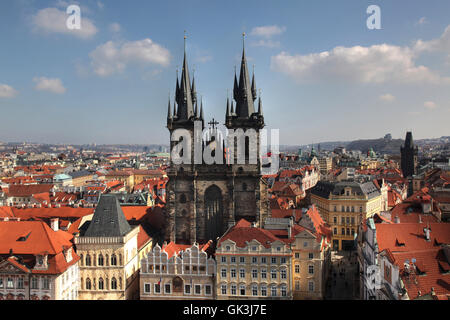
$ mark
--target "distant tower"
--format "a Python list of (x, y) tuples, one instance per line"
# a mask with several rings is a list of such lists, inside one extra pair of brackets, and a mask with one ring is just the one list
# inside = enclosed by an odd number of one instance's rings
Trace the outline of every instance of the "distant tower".
[(401, 146), (401, 167), (404, 178), (412, 177), (416, 172), (417, 165), (418, 147), (414, 145), (412, 136), (412, 132), (407, 132), (404, 146)]

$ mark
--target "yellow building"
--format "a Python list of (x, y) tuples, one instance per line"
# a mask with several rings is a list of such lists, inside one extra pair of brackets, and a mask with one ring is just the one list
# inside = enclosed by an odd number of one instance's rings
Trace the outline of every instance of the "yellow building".
[(133, 189), (135, 184), (134, 181), (134, 176), (132, 172), (133, 171), (121, 171), (115, 170), (113, 171), (109, 171), (105, 176), (105, 181), (118, 181), (123, 182), (127, 192), (131, 192)]
[(359, 225), (361, 221), (364, 217), (372, 217), (375, 213), (379, 213), (387, 207), (386, 201), (388, 196), (382, 194), (387, 193), (387, 187), (384, 185), (379, 189), (372, 181), (363, 183), (351, 181), (331, 182), (319, 181), (317, 185), (311, 190), (310, 199), (312, 203), (316, 205), (323, 219), (330, 225), (332, 232), (332, 242), (333, 250), (338, 250), (353, 249), (355, 236)]

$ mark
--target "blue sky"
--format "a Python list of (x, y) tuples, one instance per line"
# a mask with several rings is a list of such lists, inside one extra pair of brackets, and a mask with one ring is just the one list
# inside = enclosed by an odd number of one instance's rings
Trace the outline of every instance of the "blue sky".
[[(176, 69), (181, 65), (183, 53), (183, 32), (187, 31), (187, 50), (191, 74), (194, 68), (198, 93), (203, 97), (206, 118), (224, 121), (227, 91), (232, 89), (234, 66), (239, 64), (242, 47), (242, 32), (246, 32), (246, 50), (250, 70), (255, 65), (257, 87), (261, 89), (264, 113), (269, 128), (280, 128), (280, 144), (306, 144), (327, 141), (381, 137), (390, 132), (394, 138), (404, 138), (406, 130), (413, 130), (414, 139), (450, 135), (450, 27), (450, 1), (385, 1), (381, 0), (315, 1), (213, 1), (209, 0), (177, 1), (60, 1), (2, 0), (0, 5), (0, 107), (2, 114), (0, 141), (29, 141), (55, 143), (167, 143), (169, 138), (165, 123), (168, 94), (173, 99)], [(81, 6), (81, 30), (70, 31), (65, 27), (66, 9), (71, 3)], [(377, 4), (381, 10), (381, 30), (369, 30), (366, 25), (368, 5)]]

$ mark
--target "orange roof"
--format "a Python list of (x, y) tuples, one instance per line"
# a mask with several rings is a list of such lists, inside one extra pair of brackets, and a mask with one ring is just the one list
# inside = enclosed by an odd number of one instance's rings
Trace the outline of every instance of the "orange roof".
[(14, 214), (11, 207), (7, 206), (2, 206), (4, 207), (0, 207), (0, 217), (14, 217)]
[(151, 207), (145, 206), (123, 206), (121, 207), (127, 221), (133, 220), (134, 219), (139, 221), (140, 220), (145, 216), (148, 214), (151, 214)]
[(137, 238), (137, 243), (138, 249), (140, 249), (145, 245), (152, 239), (146, 232), (142, 227), (142, 226), (139, 225), (139, 230)]
[(53, 184), (38, 184), (36, 185), (11, 185), (9, 186), (9, 190), (7, 194), (8, 197), (27, 197), (36, 194), (48, 192), (53, 188)]
[[(168, 254), (168, 258), (170, 258), (174, 255), (178, 255), (181, 251), (184, 251), (192, 247), (192, 245), (177, 244), (173, 242), (169, 242), (168, 244), (164, 245), (163, 246), (162, 250)], [(210, 239), (207, 243), (201, 244), (200, 243), (199, 248), (201, 251), (205, 251), (211, 246), (212, 242)]]
[(14, 208), (13, 206), (12, 211), (15, 217), (19, 217), (23, 220), (27, 220), (27, 219), (39, 217), (40, 218), (50, 218), (54, 217), (67, 218), (78, 218), (90, 214), (94, 212), (94, 208), (75, 208), (71, 207), (49, 208), (44, 207), (40, 208)]

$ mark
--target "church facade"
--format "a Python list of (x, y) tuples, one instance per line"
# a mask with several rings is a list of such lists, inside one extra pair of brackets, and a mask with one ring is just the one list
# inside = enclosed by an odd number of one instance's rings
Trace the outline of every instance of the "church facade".
[[(232, 106), (227, 99), (224, 125), (229, 130), (241, 130), (246, 134), (251, 132), (255, 134), (256, 139), (250, 143), (250, 137), (245, 138), (245, 162), (237, 163), (238, 143), (229, 146), (224, 138), (214, 134), (217, 130), (215, 121), (210, 122), (209, 131), (214, 133), (206, 138), (195, 133), (194, 126), (201, 124), (201, 129), (205, 130), (205, 122), (203, 104), (198, 102), (194, 79), (190, 81), (186, 52), (184, 54), (183, 66), (180, 83), (177, 76), (175, 98), (173, 111), (169, 100), (167, 119), (167, 127), (172, 135), (175, 130), (182, 129), (189, 131), (192, 137), (189, 143), (192, 147), (196, 143), (195, 139), (201, 139), (201, 148), (209, 147), (223, 159), (222, 163), (207, 164), (202, 158), (201, 163), (189, 163), (175, 164), (171, 153), (171, 164), (167, 171), (169, 179), (167, 186), (166, 209), (167, 224), (166, 231), (166, 239), (178, 243), (205, 242), (216, 239), (225, 233), (227, 229), (242, 218), (259, 225), (267, 217), (269, 208), (267, 192), (267, 185), (262, 178), (262, 166), (260, 158), (260, 132), (265, 126), (260, 97), (258, 103), (258, 110), (254, 110), (257, 98), (254, 75), (250, 83), (244, 46), (241, 61), (239, 82), (235, 73)], [(179, 142), (171, 138), (170, 149), (174, 150)], [(252, 151), (257, 156), (255, 161), (250, 161)], [(194, 159), (194, 148), (191, 148), (191, 159)], [(233, 159), (228, 156), (232, 147)]]

